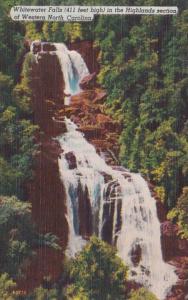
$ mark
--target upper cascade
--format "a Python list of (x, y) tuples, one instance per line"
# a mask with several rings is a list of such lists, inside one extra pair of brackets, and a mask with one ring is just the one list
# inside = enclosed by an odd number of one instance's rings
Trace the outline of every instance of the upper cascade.
[(48, 52), (51, 54), (56, 54), (59, 60), (59, 61), (64, 79), (65, 85), (64, 93), (65, 95), (65, 105), (68, 105), (70, 102), (70, 96), (79, 93), (81, 90), (79, 84), (84, 77), (88, 75), (89, 75), (89, 71), (84, 60), (80, 54), (77, 51), (73, 50), (69, 50), (65, 44), (63, 43), (50, 43), (37, 41), (33, 41), (30, 47), (30, 51), (34, 53), (36, 57), (37, 61), (40, 57), (40, 53)]

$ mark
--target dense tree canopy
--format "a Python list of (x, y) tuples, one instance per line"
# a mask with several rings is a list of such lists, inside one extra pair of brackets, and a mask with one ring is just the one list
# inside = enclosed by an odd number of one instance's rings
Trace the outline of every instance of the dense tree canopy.
[(157, 298), (150, 292), (144, 288), (141, 288), (135, 291), (132, 291), (130, 296), (129, 300), (157, 300)]
[(79, 299), (79, 295), (82, 295), (82, 298), (95, 300), (100, 299), (102, 300), (125, 299), (125, 292), (126, 294), (125, 286), (127, 275), (127, 269), (124, 265), (120, 258), (116, 255), (116, 251), (110, 246), (104, 242), (93, 236), (90, 241), (84, 248), (77, 256), (73, 261), (71, 267), (70, 272), (73, 283), (72, 287), (73, 293), (73, 299)]
[[(186, 34), (188, 23), (188, 10), (181, 10), (187, 3), (175, 1), (179, 6), (181, 12), (179, 16), (137, 16), (133, 18), (127, 17), (120, 18), (115, 16), (109, 19), (105, 16), (100, 18), (95, 29), (96, 37), (101, 50), (100, 56), (101, 70), (98, 77), (100, 83), (108, 90), (109, 94), (107, 101), (108, 110), (124, 125), (120, 140), (121, 149), (120, 158), (124, 165), (134, 171), (139, 171), (146, 176), (156, 184), (156, 190), (170, 208), (174, 206), (183, 186), (188, 184), (188, 179), (184, 164), (187, 156), (187, 138), (185, 134), (185, 129), (187, 118), (187, 85), (188, 81), (187, 74), (187, 39)], [(155, 4), (154, 1), (135, 1), (135, 4)], [(165, 5), (167, 1), (161, 1), (160, 5)]]

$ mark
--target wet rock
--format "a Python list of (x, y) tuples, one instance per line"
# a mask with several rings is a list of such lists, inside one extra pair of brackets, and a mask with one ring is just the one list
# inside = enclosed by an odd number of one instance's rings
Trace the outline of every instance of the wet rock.
[(45, 156), (46, 154), (46, 159), (49, 159), (54, 162), (57, 163), (57, 159), (60, 158), (61, 154), (63, 153), (63, 149), (60, 147), (59, 142), (51, 139), (46, 139), (48, 140), (43, 141), (41, 145), (40, 150)]
[(83, 89), (90, 89), (94, 87), (96, 83), (96, 74), (95, 72), (93, 73), (88, 75), (83, 78), (80, 83), (80, 87)]
[(171, 237), (176, 237), (178, 229), (177, 225), (174, 224), (170, 221), (165, 221), (165, 222), (161, 224), (161, 230), (163, 235)]
[(135, 245), (131, 251), (131, 259), (133, 263), (133, 264), (135, 267), (138, 266), (138, 265), (141, 260), (142, 254), (142, 250), (140, 246), (141, 245)]
[(70, 120), (76, 124), (77, 125), (81, 124), (80, 123), (80, 118), (78, 116), (72, 115), (70, 116)]
[(161, 244), (163, 256), (164, 260), (169, 260), (173, 257), (179, 255), (179, 250), (177, 233), (178, 229), (177, 225), (175, 225), (171, 222), (170, 221), (166, 221), (161, 224)]
[(69, 107), (65, 107), (63, 111), (61, 112), (69, 118), (71, 115), (78, 115), (81, 111), (79, 107), (71, 106), (67, 106)]
[(64, 120), (56, 119), (58, 118), (53, 117), (52, 119), (53, 123), (52, 134), (54, 136), (56, 136), (63, 133), (67, 131), (66, 126)]
[(85, 137), (88, 139), (99, 138), (103, 133), (102, 129), (96, 126), (80, 126), (78, 130), (84, 133)]
[[(178, 248), (181, 254), (184, 255), (188, 256), (188, 240), (184, 239), (178, 239)], [(188, 266), (187, 267), (188, 269)]]
[(92, 232), (92, 212), (89, 195), (88, 189), (89, 188), (85, 187), (84, 191), (83, 188), (80, 182), (79, 181), (78, 190), (78, 202), (79, 208), (78, 206), (79, 218), (79, 234), (86, 239), (87, 239), (91, 236)]
[(51, 43), (47, 42), (43, 42), (39, 40), (35, 40), (37, 41), (34, 41), (31, 43), (32, 47), (32, 51), (35, 55), (36, 54), (40, 52), (46, 52), (55, 51), (56, 49), (56, 47)]
[(110, 244), (112, 244), (113, 240), (112, 239), (113, 220), (114, 212), (114, 203), (106, 202), (103, 207), (103, 224), (101, 232), (102, 239), (106, 242)]
[(65, 157), (68, 163), (69, 167), (69, 169), (76, 169), (77, 167), (76, 157), (75, 156), (73, 152), (69, 152), (65, 154)]
[(162, 223), (166, 221), (167, 210), (163, 203), (162, 203), (160, 199), (157, 199), (155, 191), (152, 196), (155, 198), (156, 202), (157, 214), (160, 222)]
[(113, 166), (113, 169), (119, 171), (124, 172), (129, 171), (127, 169), (122, 166)]
[(47, 42), (42, 42), (42, 51), (46, 52), (55, 51), (56, 51), (56, 47), (51, 43)]
[(32, 42), (32, 50), (33, 54), (38, 54), (36, 53), (41, 52), (42, 46), (41, 45), (41, 41), (39, 40), (35, 40), (37, 41)]
[[(186, 256), (175, 256), (177, 257), (173, 257), (172, 260), (168, 261), (168, 263), (175, 267), (175, 271), (179, 278), (177, 282), (172, 288), (172, 289), (167, 298), (168, 300), (171, 299), (170, 297), (175, 296), (179, 293), (179, 292), (184, 294), (185, 295), (183, 296), (188, 295), (188, 257)], [(183, 297), (182, 299), (184, 299)]]
[[(97, 138), (92, 139), (91, 142), (94, 146), (95, 146), (96, 150), (100, 152), (100, 151), (104, 151), (110, 147), (111, 146), (110, 143), (108, 143), (104, 138), (103, 140), (98, 138), (98, 135)], [(105, 160), (106, 162), (106, 159)]]
[(75, 50), (80, 53), (84, 60), (90, 72), (91, 73), (95, 72), (98, 73), (99, 71), (99, 64), (97, 59), (100, 50), (99, 47), (95, 47), (93, 41), (89, 41), (83, 40), (85, 41), (78, 41), (71, 43), (68, 44), (68, 48), (71, 50)]
[(105, 183), (106, 183), (112, 180), (112, 176), (104, 172), (100, 172), (100, 173), (104, 178)]
[(131, 178), (131, 175), (128, 173), (122, 173), (122, 174), (125, 179), (130, 178)]

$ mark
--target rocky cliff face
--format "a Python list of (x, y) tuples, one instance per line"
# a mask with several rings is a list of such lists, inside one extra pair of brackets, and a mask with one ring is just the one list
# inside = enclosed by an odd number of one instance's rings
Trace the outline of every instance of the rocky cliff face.
[[(34, 123), (38, 125), (40, 129), (40, 134), (37, 134), (36, 140), (39, 145), (38, 154), (36, 155), (33, 167), (34, 175), (34, 179), (28, 186), (29, 197), (32, 204), (32, 215), (35, 222), (40, 233), (46, 233), (50, 232), (58, 236), (62, 249), (65, 249), (67, 243), (68, 227), (65, 215), (66, 213), (64, 185), (60, 182), (58, 163), (58, 158), (61, 152), (59, 144), (53, 138), (65, 131), (65, 127), (63, 123), (56, 122), (53, 117), (56, 110), (63, 107), (63, 89), (64, 85), (62, 72), (56, 55), (50, 55), (47, 51), (38, 57), (38, 62), (33, 65), (32, 75), (33, 115)], [(46, 247), (41, 247), (35, 250), (37, 254), (30, 264), (26, 266), (26, 277), (24, 281), (18, 282), (22, 289), (31, 290), (40, 285), (44, 277), (50, 275), (53, 282), (57, 279), (62, 270), (61, 262), (63, 259), (63, 252), (54, 251)]]

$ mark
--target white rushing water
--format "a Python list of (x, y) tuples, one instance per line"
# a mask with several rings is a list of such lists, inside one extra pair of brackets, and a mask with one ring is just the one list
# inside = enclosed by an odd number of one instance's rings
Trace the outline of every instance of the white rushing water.
[(64, 77), (65, 87), (64, 92), (67, 96), (65, 99), (65, 104), (68, 105), (70, 101), (70, 95), (78, 94), (81, 90), (79, 84), (82, 79), (87, 75), (89, 74), (88, 68), (87, 67), (81, 55), (77, 52), (73, 50), (68, 50), (68, 49), (65, 44), (61, 43), (53, 43), (56, 48), (56, 53), (58, 57), (62, 71)]
[[(94, 234), (116, 246), (118, 251), (118, 254), (129, 267), (129, 278), (147, 287), (157, 296), (159, 300), (164, 300), (166, 295), (177, 280), (173, 267), (165, 263), (162, 256), (160, 223), (157, 216), (156, 203), (155, 199), (152, 197), (146, 181), (142, 178), (140, 174), (132, 173), (121, 167), (112, 167), (107, 165), (105, 161), (96, 151), (94, 147), (87, 141), (74, 123), (65, 118), (67, 132), (57, 138), (63, 151), (59, 160), (59, 167), (61, 179), (65, 187), (66, 192), (67, 220), (69, 228), (69, 238), (67, 252), (68, 256), (74, 256), (87, 243), (86, 239), (90, 234)], [(80, 54), (75, 51), (69, 51), (63, 43), (54, 43), (56, 51), (51, 51), (56, 54), (59, 60), (65, 84), (65, 104), (69, 105), (70, 95), (77, 94), (80, 90), (79, 83), (89, 72), (85, 63)], [(33, 51), (34, 42), (31, 46), (31, 51)], [(82, 211), (82, 216), (80, 216), (80, 208)], [(41, 45), (41, 53), (44, 47)], [(87, 230), (88, 225), (91, 229)]]
[[(67, 252), (72, 256), (83, 247), (86, 242), (83, 237), (79, 234), (79, 205), (78, 188), (80, 183), (83, 191), (88, 190), (91, 208), (93, 234), (103, 238), (107, 222), (111, 213), (112, 215), (112, 227), (111, 231), (112, 239), (112, 243), (117, 245), (118, 255), (129, 265), (131, 278), (147, 287), (161, 300), (165, 299), (165, 296), (177, 279), (173, 267), (163, 262), (160, 237), (160, 224), (157, 216), (156, 203), (152, 197), (146, 181), (142, 178), (140, 174), (131, 173), (121, 168), (114, 169), (106, 164), (104, 160), (97, 154), (95, 148), (87, 142), (82, 133), (78, 131), (76, 125), (68, 119), (65, 119), (67, 131), (58, 139), (64, 152), (59, 160), (59, 166), (61, 177), (66, 189), (67, 200), (67, 218), (69, 226), (69, 242)], [(76, 164), (70, 168), (67, 158), (68, 153), (74, 155)], [(132, 254), (137, 248), (140, 252), (140, 257), (136, 263), (132, 259)], [(109, 209), (105, 214), (105, 208), (108, 204)], [(108, 180), (104, 180), (107, 173), (108, 175)]]
[[(64, 103), (65, 101), (65, 105), (69, 105), (70, 101), (71, 95), (74, 95), (80, 92), (81, 90), (79, 85), (81, 81), (85, 76), (89, 75), (89, 71), (85, 62), (81, 55), (76, 51), (74, 50), (69, 50), (65, 44), (63, 43), (54, 43), (50, 45), (53, 45), (56, 49), (56, 51), (48, 51), (49, 53), (57, 55), (61, 68), (64, 80), (65, 86), (64, 92), (65, 96)], [(30, 47), (30, 51), (34, 53), (35, 51), (34, 52), (35, 44), (39, 49), (38, 51), (35, 55), (37, 64), (39, 59), (40, 53), (46, 52), (44, 50), (44, 45), (49, 43), (38, 41), (40, 40), (36, 40), (31, 43)]]

